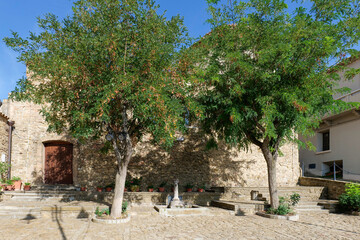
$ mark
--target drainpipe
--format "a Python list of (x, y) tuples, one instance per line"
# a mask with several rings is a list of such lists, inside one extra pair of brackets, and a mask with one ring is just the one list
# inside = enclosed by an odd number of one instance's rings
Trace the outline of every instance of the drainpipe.
[(15, 123), (14, 121), (8, 121), (7, 123), (9, 126), (9, 130), (8, 147), (8, 162), (9, 166), (8, 171), (8, 179), (11, 179), (11, 158), (12, 142), (12, 133)]

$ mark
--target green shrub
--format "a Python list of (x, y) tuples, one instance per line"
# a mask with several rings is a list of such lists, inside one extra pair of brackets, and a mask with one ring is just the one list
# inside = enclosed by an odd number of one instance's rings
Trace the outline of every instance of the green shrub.
[(293, 193), (290, 197), (291, 205), (293, 206), (297, 205), (300, 200), (301, 197), (300, 196), (298, 193)]
[(18, 181), (22, 179), (19, 177), (14, 176), (15, 177), (12, 177), (13, 182), (14, 181)]
[(4, 162), (0, 162), (0, 179), (5, 179), (6, 177), (6, 175), (8, 171), (8, 169), (10, 166), (8, 163)]
[(267, 209), (266, 212), (270, 214), (282, 215), (286, 215), (290, 213), (293, 213), (293, 211), (291, 207), (293, 207), (299, 202), (301, 197), (300, 196), (298, 193), (294, 193), (289, 197), (279, 197), (279, 205), (277, 209), (271, 208)]
[(128, 206), (128, 202), (126, 201), (125, 200), (122, 204), (122, 213), (126, 213)]
[(345, 193), (343, 194), (339, 197), (339, 201), (340, 209), (344, 211), (355, 211), (360, 212), (360, 185), (358, 184), (348, 183), (350, 184), (346, 184)]

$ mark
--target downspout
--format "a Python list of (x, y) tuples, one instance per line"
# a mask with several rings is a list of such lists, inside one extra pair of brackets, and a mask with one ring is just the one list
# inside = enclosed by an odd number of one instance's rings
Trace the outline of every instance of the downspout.
[(8, 121), (7, 124), (9, 125), (9, 129), (8, 144), (8, 162), (9, 166), (8, 171), (8, 179), (11, 179), (11, 158), (12, 142), (12, 133), (15, 123), (14, 121)]

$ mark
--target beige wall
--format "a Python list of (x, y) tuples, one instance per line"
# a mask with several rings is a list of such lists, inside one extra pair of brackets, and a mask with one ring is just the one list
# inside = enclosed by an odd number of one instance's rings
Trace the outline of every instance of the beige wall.
[[(334, 121), (331, 126), (323, 127), (323, 129), (329, 129), (330, 135), (330, 150), (325, 152), (317, 151), (313, 152), (305, 149), (301, 149), (299, 154), (301, 163), (304, 163), (305, 171), (314, 175), (322, 176), (329, 171), (323, 163), (333, 161), (337, 161), (341, 160), (343, 163), (343, 178), (346, 180), (355, 180), (360, 181), (360, 149), (359, 145), (360, 129), (360, 118), (354, 114), (353, 115), (352, 120), (342, 123), (337, 124)], [(316, 135), (309, 140), (316, 146), (317, 138), (322, 136)], [(316, 169), (309, 169), (308, 166), (314, 163), (316, 164)], [(350, 117), (342, 117), (344, 119)]]
[[(205, 151), (206, 141), (198, 130), (192, 130), (191, 135), (186, 137), (185, 142), (177, 142), (173, 148), (168, 152), (152, 145), (148, 139), (144, 141), (136, 147), (135, 153), (129, 167), (129, 177), (143, 177), (143, 189), (149, 184), (157, 185), (164, 181), (171, 183), (175, 178), (179, 178), (181, 186), (187, 183), (200, 184), (204, 183), (210, 186), (267, 186), (267, 175), (266, 164), (258, 147), (252, 146), (248, 152), (240, 151), (234, 149), (226, 150), (224, 146), (220, 146), (219, 150)], [(5, 100), (3, 109), (16, 123), (13, 138), (13, 160), (12, 175), (19, 176), (26, 181), (41, 183), (44, 175), (44, 142), (54, 140), (61, 140), (70, 142), (74, 144), (74, 159), (73, 164), (74, 184), (91, 187), (99, 185), (105, 185), (114, 181), (115, 173), (115, 160), (111, 153), (106, 155), (100, 153), (102, 143), (92, 142), (81, 144), (66, 136), (46, 133), (47, 126), (43, 119), (38, 113), (39, 107), (31, 103), (17, 102), (10, 102)], [(281, 149), (285, 156), (279, 157), (278, 171), (278, 181), (280, 186), (292, 186), (296, 185), (299, 175), (298, 150), (295, 144), (287, 144)]]
[[(321, 152), (319, 148), (315, 152), (304, 149), (300, 149), (299, 152), (300, 162), (304, 167), (304, 171), (313, 175), (322, 176), (330, 170), (324, 162), (339, 161), (343, 161), (343, 178), (346, 180), (351, 180), (360, 181), (360, 150), (359, 146), (360, 132), (360, 117), (358, 111), (350, 110), (334, 116), (327, 117), (322, 125), (316, 131), (316, 135), (309, 139), (316, 147), (321, 140), (321, 132), (328, 129), (330, 133), (330, 151)], [(353, 80), (345, 80), (343, 71), (340, 75), (342, 79), (339, 83), (339, 87), (347, 87), (352, 89), (352, 94), (347, 94), (341, 98), (343, 101), (352, 102), (360, 102), (360, 75), (356, 75)], [(348, 65), (349, 68), (360, 68), (360, 60), (358, 60)], [(309, 169), (309, 164), (316, 164), (316, 169)], [(339, 98), (338, 94), (335, 98)]]

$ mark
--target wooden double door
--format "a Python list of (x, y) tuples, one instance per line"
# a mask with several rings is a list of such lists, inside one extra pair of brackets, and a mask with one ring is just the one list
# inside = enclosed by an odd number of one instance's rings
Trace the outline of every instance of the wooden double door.
[(73, 171), (72, 167), (73, 163), (73, 146), (71, 143), (61, 142), (53, 142), (49, 143), (45, 143), (45, 178), (44, 180), (46, 184), (73, 184)]

